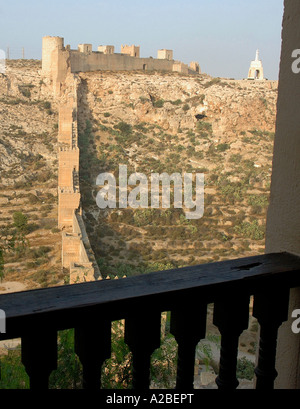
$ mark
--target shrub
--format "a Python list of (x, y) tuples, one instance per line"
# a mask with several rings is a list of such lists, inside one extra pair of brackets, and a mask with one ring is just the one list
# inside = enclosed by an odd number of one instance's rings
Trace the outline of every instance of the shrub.
[(58, 365), (57, 370), (53, 371), (49, 379), (49, 387), (52, 389), (58, 389), (56, 388), (65, 389), (76, 389), (81, 386), (81, 382), (82, 368), (79, 359), (74, 351), (74, 330), (72, 329), (70, 330), (60, 331), (58, 334)]
[(159, 100), (153, 102), (153, 106), (156, 108), (162, 108), (164, 105), (164, 101), (163, 99), (159, 99)]
[(150, 100), (146, 97), (142, 96), (139, 97), (139, 98), (142, 104), (146, 103), (146, 102)]
[(216, 149), (220, 152), (223, 152), (230, 148), (230, 145), (226, 143), (222, 143), (222, 144), (217, 145)]
[(15, 350), (8, 350), (8, 354), (1, 356), (1, 372), (0, 389), (29, 389), (29, 378), (26, 373), (25, 368), (21, 361), (21, 351), (19, 348)]
[(13, 213), (13, 223), (14, 225), (20, 232), (25, 233), (27, 232), (28, 226), (28, 220), (27, 216), (22, 213), (23, 212), (18, 211), (18, 212)]
[(204, 88), (208, 88), (214, 85), (220, 84), (221, 83), (221, 79), (219, 78), (213, 78), (213, 79), (209, 81), (203, 85)]
[(47, 246), (41, 246), (38, 248), (29, 250), (29, 254), (31, 254), (33, 258), (37, 258), (44, 257), (45, 255), (51, 251), (51, 247)]
[(119, 130), (122, 134), (126, 136), (131, 134), (132, 132), (132, 127), (131, 125), (127, 123), (122, 121), (123, 122), (119, 122), (116, 126), (115, 124), (115, 128)]
[(258, 206), (264, 208), (268, 206), (269, 200), (267, 196), (265, 195), (260, 195), (252, 194), (254, 195), (250, 195), (248, 199), (248, 203), (249, 205), (254, 207)]
[(43, 107), (48, 110), (51, 109), (51, 103), (49, 101), (45, 101), (43, 104)]
[(123, 337), (124, 331), (124, 326), (122, 321), (116, 321), (112, 323), (112, 328), (113, 338), (112, 345), (111, 358), (106, 361), (106, 365), (102, 370), (102, 386), (104, 389), (108, 389), (112, 388), (117, 389), (123, 388), (127, 389), (130, 388), (132, 380), (132, 355), (130, 352), (129, 348), (125, 342)]
[(204, 121), (203, 122), (198, 121), (196, 127), (196, 131), (199, 133), (203, 132), (207, 132), (209, 134), (213, 133), (212, 132), (212, 124)]
[(254, 376), (254, 370), (255, 366), (254, 363), (249, 360), (245, 357), (238, 359), (237, 364), (237, 378), (242, 379), (252, 380)]
[(172, 105), (176, 105), (177, 106), (183, 103), (182, 102), (180, 99), (178, 99), (174, 101), (170, 101)]
[(175, 339), (169, 332), (167, 327), (169, 323), (167, 320), (166, 327), (166, 335), (163, 340), (161, 348), (155, 350), (151, 358), (151, 378), (155, 383), (156, 385), (160, 385), (161, 388), (165, 388), (169, 389), (175, 387), (175, 383), (177, 368), (177, 345)]
[(229, 202), (233, 204), (237, 201), (242, 201), (244, 196), (245, 190), (245, 189), (241, 184), (237, 182), (231, 183), (227, 180), (220, 182), (220, 191), (221, 193), (224, 197)]
[(29, 98), (31, 97), (30, 86), (25, 85), (21, 85), (18, 87), (20, 92), (24, 97)]
[(254, 222), (244, 222), (234, 228), (235, 232), (247, 238), (249, 238), (253, 240), (260, 240), (264, 239), (265, 235), (265, 232), (263, 227), (259, 225), (257, 220), (252, 221)]

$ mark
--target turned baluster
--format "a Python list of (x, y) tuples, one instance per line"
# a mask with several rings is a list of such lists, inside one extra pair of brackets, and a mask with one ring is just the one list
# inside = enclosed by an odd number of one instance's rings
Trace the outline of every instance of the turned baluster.
[(21, 359), (30, 380), (30, 389), (39, 390), (44, 390), (48, 389), (49, 375), (50, 377), (51, 372), (57, 368), (57, 331), (39, 328), (39, 332), (35, 331), (22, 336), (21, 341)]
[(216, 301), (214, 307), (214, 313), (213, 322), (218, 328), (221, 334), (221, 346), (220, 357), (219, 374), (216, 380), (219, 390), (230, 390), (238, 388), (239, 383), (236, 376), (236, 372), (238, 349), (238, 343), (240, 335), (244, 329), (248, 328), (249, 314), (249, 295), (237, 296), (228, 292), (227, 296)]
[(125, 319), (125, 341), (131, 350), (133, 357), (133, 384), (132, 382), (133, 389), (149, 389), (150, 381), (150, 368), (151, 356), (155, 349), (160, 348), (160, 337), (161, 317), (161, 313), (154, 311), (150, 313), (145, 313), (137, 311), (134, 315), (131, 315)]
[(194, 385), (195, 350), (197, 345), (201, 339), (205, 338), (206, 324), (207, 304), (199, 302), (199, 305), (194, 305), (193, 307), (174, 310), (171, 313), (171, 324), (170, 331), (174, 336), (178, 345), (178, 359), (177, 366), (176, 389), (193, 389)]
[(78, 356), (83, 367), (83, 389), (99, 389), (101, 386), (101, 371), (104, 361), (111, 357), (111, 321), (106, 319), (98, 320), (88, 320), (83, 324), (75, 328), (75, 352)]
[(288, 319), (289, 293), (289, 288), (283, 288), (281, 289), (271, 289), (265, 292), (254, 294), (253, 316), (256, 317), (260, 325), (260, 333), (259, 352), (257, 366), (255, 369), (256, 379), (256, 389), (261, 389), (270, 390), (274, 388), (274, 382), (277, 376), (277, 372), (275, 367), (276, 361), (276, 354), (278, 329), (282, 323)]

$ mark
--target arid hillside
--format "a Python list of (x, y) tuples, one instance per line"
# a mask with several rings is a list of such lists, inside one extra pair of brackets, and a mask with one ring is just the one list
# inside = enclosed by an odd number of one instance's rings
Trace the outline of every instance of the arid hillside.
[[(80, 155), (80, 179), (84, 216), (93, 248), (104, 276), (123, 276), (176, 266), (188, 265), (260, 253), (264, 251), (264, 231), (270, 181), (277, 92), (277, 82), (260, 82), (213, 78), (207, 75), (186, 76), (175, 73), (107, 72), (79, 74), (80, 82), (78, 107)], [(7, 241), (14, 229), (14, 213), (21, 212), (27, 217), (26, 246), (8, 251), (5, 257), (5, 281), (18, 281), (30, 288), (63, 283), (65, 278), (61, 268), (61, 234), (57, 228), (57, 102), (41, 75), (40, 61), (17, 60), (8, 62), (6, 74), (0, 76), (0, 165), (1, 241)], [(128, 174), (141, 171), (150, 178), (150, 173), (196, 172), (205, 174), (205, 210), (203, 219), (187, 220), (182, 209), (117, 209), (99, 210), (95, 201), (98, 188), (95, 183), (98, 174), (105, 171), (114, 173), (117, 177), (120, 163), (128, 166)]]
[[(7, 250), (4, 256), (4, 268), (5, 279), (0, 286), (0, 291), (38, 287), (63, 283), (63, 277), (61, 269), (61, 234), (57, 228), (57, 129), (58, 119), (56, 103), (40, 75), (41, 62), (28, 60), (7, 61), (7, 69), (5, 74), (0, 74), (0, 231), (1, 243)], [(14, 214), (20, 212), (26, 217), (26, 225), (21, 233), (23, 237), (17, 239), (13, 246), (9, 241), (16, 230), (16, 224), (14, 220)], [(12, 284), (16, 281), (20, 283), (19, 288)]]
[[(264, 253), (265, 223), (269, 197), (277, 95), (277, 82), (240, 81), (229, 79), (213, 78), (207, 75), (187, 76), (176, 73), (108, 72), (78, 73), (78, 112), (80, 163), (79, 179), (83, 214), (89, 238), (103, 277), (113, 278), (184, 266)], [(4, 279), (0, 285), (0, 292), (14, 291), (62, 284), (68, 281), (67, 272), (61, 268), (61, 232), (57, 227), (57, 191), (58, 163), (57, 159), (58, 105), (47, 82), (42, 79), (40, 61), (9, 61), (6, 74), (0, 74), (0, 247), (4, 248), (4, 259), (0, 258), (0, 267), (4, 267)], [(154, 208), (99, 209), (95, 199), (100, 187), (96, 185), (96, 177), (103, 172), (113, 173), (118, 181), (119, 165), (128, 165), (128, 175), (140, 171), (150, 179), (151, 173), (203, 173), (205, 177), (204, 216), (198, 219), (186, 219), (185, 209), (175, 209), (173, 205), (173, 192), (171, 188), (171, 205), (170, 209)], [(239, 346), (245, 357), (254, 360), (258, 326), (255, 320), (251, 318), (248, 330), (243, 332)], [(196, 369), (205, 361), (202, 355), (210, 345), (215, 348), (219, 334), (212, 322), (212, 305), (208, 305), (207, 333), (210, 344), (203, 350), (199, 347)], [(209, 360), (213, 366), (214, 357)]]
[[(84, 216), (93, 248), (104, 276), (121, 276), (178, 266), (182, 266), (257, 254), (264, 251), (264, 231), (270, 184), (277, 95), (277, 82), (240, 81), (229, 79), (212, 78), (206, 75), (186, 76), (175, 73), (98, 72), (80, 74), (81, 82), (78, 107), (79, 113), (80, 178)], [(182, 209), (118, 209), (99, 210), (94, 199), (97, 193), (96, 178), (99, 173), (110, 172), (118, 177), (119, 164), (128, 165), (128, 176), (133, 172), (142, 172), (150, 178), (150, 173), (196, 172), (205, 174), (205, 209), (203, 218), (196, 220), (187, 220)]]

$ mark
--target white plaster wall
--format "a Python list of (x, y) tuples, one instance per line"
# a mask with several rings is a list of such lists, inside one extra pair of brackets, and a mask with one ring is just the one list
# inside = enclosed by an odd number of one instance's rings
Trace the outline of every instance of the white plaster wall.
[[(293, 50), (300, 48), (300, 0), (285, 0), (285, 8), (283, 22), (281, 59), (280, 68), (277, 112), (276, 131), (274, 150), (271, 196), (267, 219), (266, 246), (266, 253), (286, 251), (300, 255), (300, 74), (294, 74), (291, 69), (292, 61), (291, 55)], [(277, 357), (277, 368), (279, 375), (275, 384), (275, 388), (300, 388), (299, 364), (300, 342), (300, 335), (293, 334), (290, 320), (281, 327), (279, 331)], [(293, 289), (291, 293), (289, 317), (291, 312), (294, 308), (300, 308), (300, 289)]]

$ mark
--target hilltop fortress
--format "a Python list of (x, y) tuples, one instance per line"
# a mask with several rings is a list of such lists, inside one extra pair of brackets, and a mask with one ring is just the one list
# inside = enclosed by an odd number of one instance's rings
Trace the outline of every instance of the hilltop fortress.
[(44, 80), (51, 87), (59, 105), (58, 149), (58, 226), (62, 231), (62, 266), (70, 271), (70, 283), (101, 279), (102, 277), (89, 241), (82, 216), (81, 196), (79, 182), (79, 157), (77, 115), (78, 109), (78, 89), (80, 85), (80, 79), (77, 73), (108, 70), (115, 71), (132, 71), (136, 70), (149, 71), (165, 71), (196, 75), (200, 74), (200, 68), (198, 62), (192, 62), (189, 66), (173, 59), (173, 51), (165, 49), (158, 50), (157, 58), (140, 58), (140, 46), (130, 45), (122, 45), (120, 53), (116, 53), (113, 45), (100, 45), (97, 51), (92, 51), (92, 44), (79, 44), (77, 50), (71, 50), (70, 45), (64, 46), (64, 39), (60, 37), (45, 36), (42, 43), (42, 75)]
[(158, 50), (157, 58), (140, 58), (140, 46), (130, 45), (121, 45), (121, 53), (115, 53), (115, 47), (111, 45), (100, 45), (96, 51), (92, 51), (92, 44), (79, 44), (77, 50), (72, 50), (69, 45), (64, 46), (64, 38), (58, 37), (47, 36), (43, 37), (42, 48), (42, 74), (53, 81), (54, 93), (59, 94), (68, 73), (73, 73), (95, 71), (105, 70), (120, 71), (130, 71), (134, 70), (153, 71), (157, 70), (161, 71), (178, 72), (184, 74), (194, 74), (196, 75), (200, 73), (200, 65), (196, 62), (191, 62), (189, 66), (179, 61), (173, 60), (173, 51), (165, 49)]
[[(186, 76), (190, 76), (197, 80), (201, 71), (198, 62), (192, 62), (189, 66), (173, 59), (173, 51), (166, 49), (157, 50), (157, 58), (140, 58), (140, 47), (133, 45), (122, 45), (120, 53), (115, 53), (114, 45), (101, 45), (94, 52), (91, 44), (79, 44), (77, 50), (71, 50), (70, 45), (64, 46), (64, 38), (47, 36), (43, 38), (42, 57), (42, 72), (43, 82), (53, 94), (58, 106), (59, 115), (58, 136), (58, 225), (62, 232), (62, 266), (70, 271), (70, 283), (102, 279), (102, 277), (86, 231), (84, 221), (85, 215), (83, 210), (79, 179), (80, 173), (80, 148), (78, 142), (78, 121), (85, 109), (85, 101), (83, 97), (85, 84), (84, 73), (92, 73), (99, 87), (105, 85), (100, 80), (104, 71), (121, 72), (126, 76), (126, 72), (153, 73), (172, 72)], [(192, 109), (195, 98), (198, 102), (198, 111), (193, 111), (194, 115), (190, 116), (186, 113), (181, 118), (180, 122), (174, 121), (174, 127), (178, 129), (184, 127), (190, 128), (190, 124), (194, 125), (203, 111), (204, 105), (210, 103), (210, 109), (219, 104), (218, 99), (209, 100), (208, 96), (203, 94), (203, 89), (196, 91), (192, 86), (184, 91), (185, 95), (189, 95), (189, 105), (182, 105)], [(257, 52), (255, 61), (251, 63), (248, 79), (260, 80), (264, 78), (262, 65)], [(169, 103), (175, 109), (171, 101), (172, 96), (167, 91), (166, 98), (166, 107)], [(243, 116), (238, 106), (234, 121)], [(227, 83), (217, 79), (224, 87), (232, 88)], [(122, 87), (124, 93), (129, 94), (133, 90)], [(213, 85), (219, 83), (208, 79), (207, 85)], [(252, 81), (254, 87), (259, 86), (262, 81)], [(147, 74), (149, 84), (155, 76)], [(103, 89), (97, 89), (96, 95), (105, 93)], [(248, 84), (252, 89), (251, 81), (241, 81)], [(218, 106), (219, 113), (224, 107)], [(140, 97), (144, 98), (140, 88)], [(175, 75), (174, 80), (178, 79), (179, 75)], [(141, 117), (145, 114), (142, 108)], [(271, 88), (273, 83), (268, 83)], [(181, 101), (177, 95), (177, 101)]]

